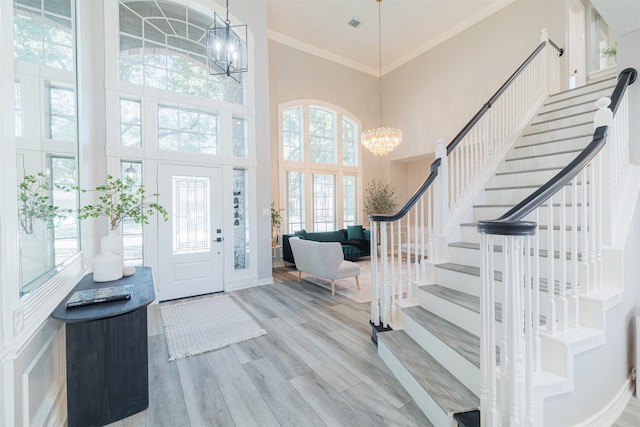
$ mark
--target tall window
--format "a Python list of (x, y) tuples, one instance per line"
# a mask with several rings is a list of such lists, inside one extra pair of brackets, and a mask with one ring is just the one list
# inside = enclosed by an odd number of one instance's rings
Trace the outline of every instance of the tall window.
[(607, 69), (616, 65), (617, 41), (614, 33), (609, 27), (600, 14), (593, 8), (591, 12), (590, 32), (591, 44), (590, 61), (589, 68), (591, 72)]
[(285, 180), (286, 208), (285, 206), (287, 222), (286, 226), (289, 233), (292, 233), (305, 227), (305, 206), (304, 202), (305, 198), (304, 188), (305, 190), (304, 173), (296, 171), (287, 171)]
[(292, 101), (279, 106), (280, 162), (282, 173), (286, 233), (292, 233), (301, 229), (309, 231), (327, 231), (339, 229), (358, 223), (359, 187), (358, 182), (361, 176), (361, 168), (359, 164), (359, 125), (357, 120), (339, 107), (312, 100)]
[[(128, 266), (139, 266), (143, 265), (143, 224), (137, 224), (128, 217), (122, 223), (123, 246), (124, 252), (124, 263)], [(139, 188), (142, 182), (142, 163), (138, 162), (121, 161), (121, 176), (124, 181), (130, 184), (131, 188), (135, 191)]]
[(75, 102), (73, 89), (51, 86), (49, 89), (48, 135), (49, 139), (56, 140), (74, 141), (76, 138), (75, 113)]
[(343, 198), (344, 202), (343, 219), (344, 226), (355, 225), (357, 217), (357, 177), (352, 175), (345, 175), (343, 178)]
[(142, 147), (141, 115), (141, 105), (140, 101), (125, 99), (120, 99), (120, 142), (122, 146), (129, 147)]
[(77, 192), (63, 190), (76, 184), (76, 172), (77, 144), (75, 0), (14, 0), (8, 4), (13, 4), (13, 29), (2, 28), (5, 33), (13, 31), (13, 58), (3, 58), (11, 62), (14, 70), (15, 122), (15, 138), (18, 181), (29, 175), (45, 174), (50, 191), (45, 195), (52, 204), (60, 209), (58, 216), (44, 220), (37, 219), (35, 229), (22, 229), (19, 242), (19, 279), (21, 296), (34, 291), (49, 280), (55, 273), (54, 267), (62, 264), (80, 249), (78, 222), (73, 212), (77, 207)]
[(15, 95), (15, 137), (22, 137), (22, 123), (21, 100), (21, 87), (19, 81), (15, 81), (14, 87)]

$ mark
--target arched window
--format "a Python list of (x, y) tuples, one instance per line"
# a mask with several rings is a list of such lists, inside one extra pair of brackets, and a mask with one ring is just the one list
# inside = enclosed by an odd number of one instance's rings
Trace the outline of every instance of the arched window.
[(361, 168), (359, 162), (359, 121), (350, 114), (339, 107), (315, 100), (298, 100), (279, 105), (280, 164), (285, 214), (285, 229), (288, 234), (304, 228), (310, 231), (326, 231), (339, 229), (358, 223), (359, 219)]
[(206, 35), (213, 22), (213, 18), (181, 5), (172, 2), (154, 1), (121, 1), (119, 7), (120, 52), (119, 59), (119, 79), (131, 83), (238, 104), (244, 104), (243, 74), (239, 74), (241, 83), (223, 76), (209, 76), (206, 52)]

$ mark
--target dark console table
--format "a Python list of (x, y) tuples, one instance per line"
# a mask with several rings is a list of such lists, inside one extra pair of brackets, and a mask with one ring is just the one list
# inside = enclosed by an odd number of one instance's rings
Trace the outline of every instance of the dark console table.
[[(52, 313), (52, 317), (66, 323), (66, 358), (68, 427), (102, 426), (124, 418), (146, 409), (149, 405), (148, 372), (147, 306), (156, 299), (150, 267), (137, 267), (135, 275), (115, 281), (99, 283), (93, 281), (93, 274), (86, 275)], [(106, 302), (66, 309), (64, 304), (74, 291), (124, 285), (134, 285), (131, 300)]]

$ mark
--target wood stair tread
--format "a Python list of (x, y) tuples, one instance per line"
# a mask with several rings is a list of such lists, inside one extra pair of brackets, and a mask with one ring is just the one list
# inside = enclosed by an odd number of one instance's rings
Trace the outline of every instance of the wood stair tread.
[(402, 330), (378, 333), (378, 342), (387, 347), (402, 365), (431, 397), (446, 414), (479, 408), (479, 399), (452, 374), (448, 371), (406, 333)]
[(480, 356), (479, 351), (480, 345), (480, 341), (479, 337), (437, 315), (430, 311), (420, 306), (407, 307), (402, 309), (404, 315), (409, 317), (417, 323), (423, 328), (427, 330), (478, 368), (480, 367)]

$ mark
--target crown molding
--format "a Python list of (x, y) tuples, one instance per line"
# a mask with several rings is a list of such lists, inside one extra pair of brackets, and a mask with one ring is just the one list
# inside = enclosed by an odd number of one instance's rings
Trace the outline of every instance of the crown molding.
[(369, 67), (361, 63), (337, 54), (325, 50), (309, 44), (300, 41), (291, 37), (269, 29), (268, 34), (269, 39), (307, 53), (336, 63), (376, 77), (378, 77), (378, 69), (376, 68)]
[[(402, 57), (386, 66), (382, 70), (382, 76), (398, 68), (469, 28), (516, 1), (517, 0), (496, 0), (488, 6), (472, 16), (451, 27), (451, 28), (426, 42)], [(373, 76), (378, 78), (378, 69), (366, 65), (348, 58), (300, 41), (284, 34), (269, 29), (268, 34), (269, 39), (307, 53), (339, 64)]]

